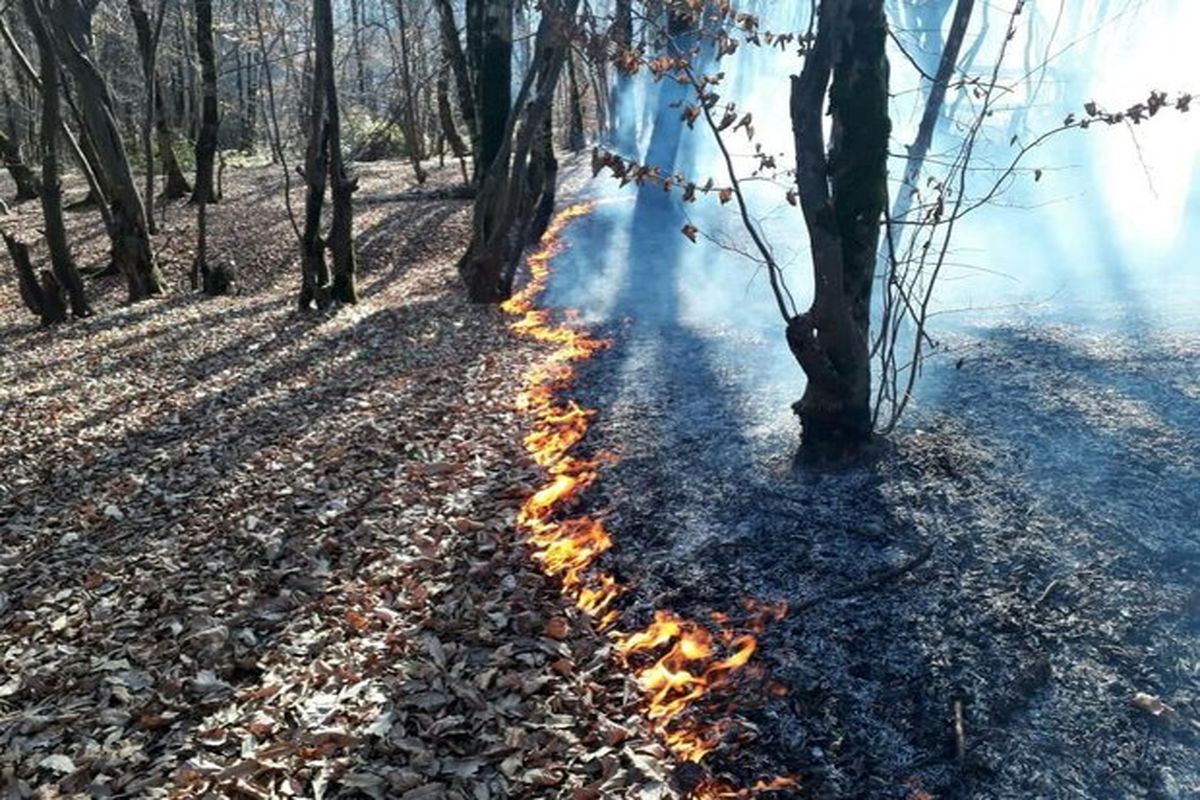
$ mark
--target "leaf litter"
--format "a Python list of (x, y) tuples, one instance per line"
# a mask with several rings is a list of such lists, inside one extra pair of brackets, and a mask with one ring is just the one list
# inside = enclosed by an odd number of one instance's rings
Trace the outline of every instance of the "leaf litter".
[[(169, 205), (157, 247), (173, 291), (161, 298), (126, 307), (117, 280), (89, 282), (97, 316), (45, 331), (19, 306), (10, 271), (0, 277), (0, 615), (0, 781), (14, 797), (370, 797), (431, 798), (668, 796), (665, 753), (638, 717), (638, 689), (611, 667), (612, 645), (582, 622), (531, 560), (513, 532), (517, 509), (539, 480), (521, 445), (522, 420), (513, 400), (538, 347), (509, 336), (501, 313), (466, 306), (452, 266), (469, 230), (467, 205), (455, 200), (373, 205), (358, 214), (362, 303), (326, 316), (293, 312), (295, 248), (270, 167), (231, 169), (223, 202), (209, 211), (214, 258), (236, 261), (243, 295), (207, 300), (181, 290), (190, 260), (191, 212)], [(73, 214), (70, 223), (81, 266), (104, 266), (104, 239), (91, 215)], [(398, 165), (364, 165), (363, 187), (393, 187), (407, 180)], [(28, 203), (1, 224), (36, 227), (36, 206)]]

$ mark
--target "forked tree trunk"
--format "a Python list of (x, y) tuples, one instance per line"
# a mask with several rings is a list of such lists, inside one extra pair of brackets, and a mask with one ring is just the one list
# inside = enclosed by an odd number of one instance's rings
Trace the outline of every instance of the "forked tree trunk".
[(28, 309), (41, 318), (41, 322), (45, 327), (66, 320), (66, 307), (62, 290), (51, 272), (43, 271), (40, 286), (35, 276), (27, 245), (4, 233), (3, 238), (17, 274), (19, 293)]
[[(558, 4), (543, 3), (532, 61), (521, 86), (516, 104), (521, 113), (514, 113), (506, 126), (500, 149), (488, 171), (474, 205), (472, 239), (459, 267), (471, 302), (494, 303), (510, 297), (516, 265), (534, 224), (538, 202), (545, 193), (544, 179), (551, 172), (534, 151), (539, 136), (543, 135), (557, 83), (568, 48), (568, 27), (574, 16), (579, 0), (562, 0)], [(538, 176), (539, 167), (546, 169)]]
[[(51, 29), (57, 52), (71, 74), (80, 97), (81, 110), (91, 144), (106, 176), (112, 185), (110, 236), (112, 240), (114, 262), (125, 277), (130, 301), (137, 301), (162, 292), (162, 280), (156, 264), (147, 226), (145, 209), (129, 165), (127, 154), (112, 113), (112, 102), (106, 84), (88, 54), (92, 13), (77, 0), (58, 0), (54, 6), (56, 24)], [(29, 0), (40, 6), (39, 0)]]
[[(791, 112), (795, 142), (799, 198), (810, 240), (814, 275), (814, 298), (810, 309), (790, 320), (787, 330), (788, 345), (807, 376), (807, 389), (794, 408), (803, 425), (801, 456), (818, 460), (838, 459), (851, 455), (870, 441), (872, 430), (870, 403), (870, 296), (883, 213), (886, 206), (886, 162), (890, 123), (887, 110), (888, 70), (885, 52), (886, 29), (882, 0), (828, 0), (821, 6), (817, 38), (800, 75), (792, 79)], [(823, 126), (827, 90), (832, 126), (830, 148), (826, 153)]]
[(191, 200), (198, 203), (201, 199), (212, 204), (218, 200), (214, 179), (215, 158), (218, 145), (219, 117), (213, 26), (212, 0), (194, 0), (196, 23), (196, 46), (201, 68), (201, 86), (202, 94), (200, 127), (195, 146), (196, 173)]
[[(330, 0), (313, 0), (313, 19), (315, 47), (312, 81), (311, 127), (306, 156), (305, 174), (307, 185), (304, 227), (301, 240), (302, 278), (299, 306), (304, 311), (315, 305), (319, 309), (327, 308), (333, 301), (352, 303), (357, 299), (355, 284), (355, 256), (352, 235), (352, 195), (356, 184), (347, 174), (341, 155), (338, 105), (333, 66), (333, 20)], [(331, 173), (333, 188), (333, 215), (329, 240), (333, 263), (333, 279), (325, 255), (325, 243), (321, 235), (321, 219), (327, 176)]]

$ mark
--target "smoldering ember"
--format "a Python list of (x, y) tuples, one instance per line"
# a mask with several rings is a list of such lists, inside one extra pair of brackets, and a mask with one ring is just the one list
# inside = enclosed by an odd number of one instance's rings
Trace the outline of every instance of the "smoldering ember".
[(838, 798), (871, 800), (1200, 799), (1200, 121), (1190, 107), (1200, 86), (1200, 3), (1168, 0), (6, 0), (0, 11), (0, 319), (0, 798), (372, 798), (376, 800)]

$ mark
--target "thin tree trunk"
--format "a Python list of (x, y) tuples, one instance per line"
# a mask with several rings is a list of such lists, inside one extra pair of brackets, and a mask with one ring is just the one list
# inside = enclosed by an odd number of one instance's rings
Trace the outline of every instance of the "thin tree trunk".
[(201, 199), (212, 204), (218, 200), (214, 179), (215, 158), (218, 145), (219, 117), (213, 26), (212, 0), (194, 0), (196, 23), (196, 48), (201, 68), (201, 82), (202, 90), (200, 127), (195, 146), (196, 173), (191, 200), (198, 203)]
[[(85, 177), (91, 193), (98, 197), (103, 197), (103, 192), (92, 163), (85, 154), (77, 138), (60, 114), (60, 130), (70, 146), (78, 167)], [(0, 33), (6, 41), (23, 74), (29, 79), (29, 83), (40, 91), (41, 82), (39, 76), (26, 56), (15, 40), (4, 18), (0, 15)], [(99, 206), (106, 228), (111, 225), (111, 217), (106, 202), (101, 202)]]
[(364, 58), (361, 33), (361, 23), (360, 0), (350, 0), (352, 35), (352, 45), (355, 67), (355, 84), (359, 97), (360, 102), (367, 98)]
[(586, 144), (585, 139), (581, 92), (576, 77), (576, 73), (573, 56), (568, 53), (566, 63), (568, 76), (569, 110), (568, 146), (571, 151), (576, 152), (582, 151)]
[(466, 146), (456, 128), (450, 103), (448, 82), (443, 71), (437, 81), (437, 103), (442, 135), (442, 141), (450, 146), (452, 152), (459, 161), (463, 176), (464, 183), (470, 183), (470, 178), (465, 157), (467, 153)]
[[(340, 118), (334, 77), (331, 69), (327, 78), (328, 112), (332, 214), (329, 241), (332, 263), (332, 300), (352, 304), (358, 301), (356, 282), (357, 257), (353, 238), (353, 205), (352, 196), (357, 187), (357, 181), (349, 175), (343, 158), (340, 137)], [(332, 51), (332, 32), (327, 39)]]
[(933, 137), (944, 103), (947, 90), (957, 64), (974, 5), (974, 0), (958, 0), (949, 32), (926, 103), (915, 140), (908, 150), (908, 154), (900, 188), (896, 195), (891, 214), (891, 220), (901, 221), (907, 216), (917, 191), (918, 178), (931, 145)]
[(332, 37), (332, 15), (328, 0), (313, 0), (313, 21), (317, 42), (313, 66), (311, 103), (309, 110), (310, 133), (306, 153), (305, 177), (307, 185), (304, 226), (301, 242), (302, 282), (298, 303), (301, 310), (308, 310), (315, 304), (318, 309), (326, 309), (332, 300), (329, 269), (325, 256), (325, 244), (321, 235), (321, 219), (327, 178), (329, 130), (327, 81), (326, 72), (332, 73), (332, 55), (323, 45), (324, 30), (328, 28)]
[(241, 149), (248, 153), (254, 153), (258, 142), (257, 122), (260, 114), (260, 84), (261, 78), (258, 65), (255, 61), (251, 53), (247, 53), (247, 92), (245, 113), (242, 130)]
[(482, 173), (478, 168), (480, 142), (479, 137), (478, 112), (472, 82), (472, 78), (467, 59), (460, 41), (450, 0), (436, 0), (439, 16), (439, 28), (441, 37), (443, 56), (453, 72), (460, 113), (466, 128), (471, 147), (471, 152), (476, 161), (476, 172), (478, 178)]
[(273, 160), (281, 165), (284, 185), (283, 199), (290, 224), (298, 240), (303, 238), (292, 206), (291, 195), (291, 182), (290, 171), (284, 151), (277, 111), (275, 91), (259, 4), (259, 0), (250, 0), (257, 33), (262, 72), (266, 82), (269, 118), (268, 131), (272, 148)]
[(427, 176), (420, 163), (423, 155), (422, 137), (418, 127), (415, 109), (416, 97), (410, 74), (410, 59), (407, 28), (404, 9), (404, 0), (396, 0), (396, 5), (400, 32), (401, 70), (404, 94), (404, 109), (407, 150), (418, 184), (423, 184)]

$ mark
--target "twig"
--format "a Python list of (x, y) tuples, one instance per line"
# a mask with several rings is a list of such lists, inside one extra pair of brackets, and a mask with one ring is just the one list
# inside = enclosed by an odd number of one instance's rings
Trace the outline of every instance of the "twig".
[(1040, 595), (1031, 606), (1031, 609), (1036, 609), (1047, 599), (1052, 592), (1059, 584), (1060, 580), (1058, 578), (1051, 580)]
[(956, 755), (960, 768), (964, 765), (966, 753), (965, 727), (964, 720), (963, 701), (957, 698), (954, 702), (954, 725), (956, 745)]
[(932, 556), (933, 544), (925, 544), (916, 555), (902, 564), (882, 571), (864, 580), (825, 594), (810, 598), (790, 608), (788, 613), (793, 614), (812, 609), (829, 601), (843, 599), (881, 587), (896, 580), (925, 563)]

